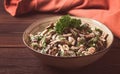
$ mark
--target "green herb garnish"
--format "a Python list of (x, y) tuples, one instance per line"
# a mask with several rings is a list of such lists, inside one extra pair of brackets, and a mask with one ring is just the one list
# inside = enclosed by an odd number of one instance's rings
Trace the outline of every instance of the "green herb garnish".
[(99, 32), (99, 35), (102, 35), (103, 31), (97, 28), (94, 28), (96, 29), (94, 30)]
[(91, 38), (88, 42), (88, 46), (93, 46), (93, 48), (98, 41), (100, 39), (97, 37), (93, 37), (95, 38)]
[(81, 23), (81, 20), (79, 19), (72, 18), (68, 15), (64, 15), (66, 16), (63, 16), (58, 20), (56, 24), (55, 29), (58, 34), (62, 34), (65, 29), (70, 27), (74, 28), (72, 27), (77, 28), (79, 28)]
[(81, 21), (82, 20), (73, 18), (72, 20), (71, 18), (70, 25), (71, 27), (78, 28), (80, 27)]

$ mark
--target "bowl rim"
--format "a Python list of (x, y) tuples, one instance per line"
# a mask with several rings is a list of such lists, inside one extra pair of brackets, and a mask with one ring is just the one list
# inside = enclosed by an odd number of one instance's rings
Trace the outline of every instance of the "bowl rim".
[[(98, 23), (98, 24), (101, 24), (103, 27), (105, 27), (110, 33), (109, 34), (111, 34), (112, 37), (111, 38), (112, 41), (111, 42), (110, 45), (104, 49), (101, 50), (96, 52), (97, 52), (91, 55), (86, 55), (86, 56), (73, 56), (72, 57), (71, 56), (69, 57), (68, 55), (67, 57), (64, 57), (65, 56), (61, 57), (61, 56), (53, 56), (54, 55), (42, 54), (42, 53), (38, 52), (37, 51), (29, 46), (28, 44), (25, 42), (24, 36), (25, 36), (25, 33), (26, 33), (27, 29), (29, 29), (33, 24), (35, 24), (36, 22), (39, 22), (40, 19), (37, 20), (27, 27), (23, 33), (22, 39), (24, 44), (25, 44), (25, 46), (34, 52), (38, 54), (40, 54), (44, 56), (51, 57), (51, 58), (72, 59), (72, 58), (90, 57), (90, 56), (94, 56), (99, 54), (103, 52), (107, 52), (111, 47), (113, 43), (114, 40), (114, 37), (113, 34), (110, 29), (105, 25), (104, 24), (94, 19), (91, 18), (86, 18), (86, 17), (76, 17), (76, 16), (69, 16), (74, 18), (78, 18), (79, 19), (83, 18), (83, 19), (88, 19)], [(52, 16), (58, 18), (62, 16)], [(50, 17), (47, 17), (50, 18)], [(63, 16), (63, 15), (62, 15)], [(47, 22), (47, 21), (46, 22)]]

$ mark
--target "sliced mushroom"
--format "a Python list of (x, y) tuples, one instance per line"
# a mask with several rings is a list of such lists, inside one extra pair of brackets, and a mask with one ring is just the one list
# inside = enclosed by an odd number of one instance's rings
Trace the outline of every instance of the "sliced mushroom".
[(77, 56), (76, 55), (74, 51), (66, 51), (65, 55), (71, 57)]
[(85, 56), (88, 55), (90, 55), (90, 53), (86, 51), (85, 51), (83, 52), (82, 52)]
[(64, 37), (67, 37), (72, 36), (72, 33), (67, 33), (69, 34), (63, 34)]
[(78, 33), (80, 33), (80, 31), (78, 29), (74, 28), (72, 29)]
[(81, 33), (77, 34), (81, 37), (84, 37), (85, 35)]
[(62, 41), (60, 42), (64, 42), (64, 41), (66, 38), (61, 35), (58, 35), (58, 37), (57, 35), (55, 39), (58, 40)]
[(78, 54), (85, 50), (84, 48), (79, 48), (77, 52)]
[(59, 40), (53, 40), (55, 41), (51, 41), (50, 44), (52, 45), (58, 42), (62, 42)]
[(77, 51), (80, 52), (81, 52), (85, 50), (84, 48), (81, 48)]
[(81, 38), (79, 37), (77, 37), (77, 41), (80, 42), (81, 40)]
[(52, 30), (48, 31), (47, 35), (53, 35), (55, 32), (55, 30)]
[(84, 48), (84, 45), (82, 44), (78, 47), (83, 48)]
[(95, 47), (92, 47), (88, 48), (88, 53), (92, 54), (96, 51)]
[(51, 47), (51, 45), (46, 45), (48, 46), (44, 49), (48, 51), (45, 51), (48, 53)]
[(54, 24), (55, 23), (51, 22), (50, 23), (46, 28), (46, 29), (53, 28)]
[(68, 45), (72, 45), (71, 44), (68, 40), (64, 40), (64, 42), (63, 43)]
[(52, 37), (52, 40), (55, 40), (57, 35), (58, 34), (54, 34)]
[(108, 37), (108, 33), (107, 35), (105, 34), (103, 34), (100, 38), (101, 41), (105, 42), (107, 37)]
[(32, 34), (29, 35), (31, 42), (37, 42), (37, 38)]
[(65, 44), (64, 46), (63, 44), (63, 49), (65, 50), (69, 50), (69, 46)]
[(71, 46), (71, 50), (75, 51), (79, 50), (80, 47)]
[(85, 35), (85, 38), (91, 38), (95, 37), (95, 34), (94, 33), (90, 33), (87, 35)]
[(63, 46), (60, 44), (58, 44), (58, 47), (61, 49), (59, 50), (64, 50)]
[(43, 36), (48, 32), (48, 29), (46, 29), (42, 32), (41, 33), (40, 35)]
[(50, 55), (56, 55), (58, 52), (57, 47), (53, 47), (55, 48), (51, 49), (51, 51), (49, 51)]
[(40, 35), (41, 33), (42, 32), (38, 32), (37, 35)]
[(75, 45), (76, 40), (72, 37), (68, 37), (68, 41), (73, 45)]
[(59, 44), (58, 46), (60, 51), (60, 56), (64, 56), (64, 52), (65, 52), (62, 46), (62, 45)]
[(42, 41), (39, 41), (39, 47), (42, 47)]
[(51, 39), (51, 36), (53, 35), (48, 35), (50, 36), (46, 36), (46, 42), (49, 43)]
[(61, 36), (62, 35), (57, 35), (56, 38), (56, 40), (60, 40)]
[(70, 29), (70, 32), (75, 36), (77, 36), (77, 32), (72, 29)]

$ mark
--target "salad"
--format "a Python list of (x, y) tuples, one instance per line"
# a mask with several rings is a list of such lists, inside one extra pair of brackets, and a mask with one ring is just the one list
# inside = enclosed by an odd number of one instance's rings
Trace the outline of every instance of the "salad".
[(33, 35), (34, 34), (30, 34), (29, 37), (29, 46), (38, 52), (44, 54), (55, 56), (69, 57), (80, 56), (84, 56), (91, 55), (105, 48), (106, 48), (107, 43), (106, 40), (108, 36), (108, 34), (104, 34), (103, 31), (96, 27), (94, 28), (89, 25), (89, 23), (82, 23), (81, 19), (72, 18), (72, 17), (68, 15), (65, 15), (61, 17), (55, 22), (51, 22), (42, 32), (39, 32)]

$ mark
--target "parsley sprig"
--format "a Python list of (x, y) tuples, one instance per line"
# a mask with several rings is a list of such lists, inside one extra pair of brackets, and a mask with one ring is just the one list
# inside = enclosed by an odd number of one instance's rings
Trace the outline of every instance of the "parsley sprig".
[(64, 15), (66, 16), (63, 16), (58, 20), (56, 24), (55, 29), (58, 34), (62, 34), (65, 29), (70, 27), (75, 28), (79, 28), (81, 23), (81, 20), (79, 19), (72, 18), (68, 15)]

